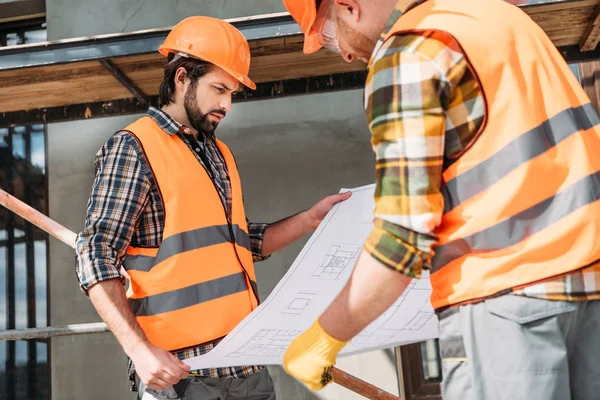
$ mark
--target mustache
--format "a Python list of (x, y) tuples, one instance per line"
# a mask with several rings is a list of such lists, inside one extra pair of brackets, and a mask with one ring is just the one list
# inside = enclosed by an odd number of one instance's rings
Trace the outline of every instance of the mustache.
[(221, 109), (215, 109), (211, 111), (208, 113), (218, 114), (222, 116), (223, 117), (225, 117), (227, 113), (225, 110)]

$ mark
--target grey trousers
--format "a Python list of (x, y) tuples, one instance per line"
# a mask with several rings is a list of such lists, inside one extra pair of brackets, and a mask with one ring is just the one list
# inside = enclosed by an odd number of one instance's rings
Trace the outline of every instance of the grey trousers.
[(251, 375), (246, 378), (189, 378), (185, 385), (181, 387), (182, 393), (179, 397), (176, 393), (175, 390), (171, 388), (159, 393), (149, 388), (145, 388), (142, 382), (139, 385), (138, 399), (145, 400), (158, 400), (169, 399), (192, 400), (275, 400), (276, 396), (273, 382), (266, 367), (262, 372)]
[(443, 375), (442, 392), (444, 400), (600, 400), (600, 301), (578, 302), (554, 301), (524, 297), (510, 294), (476, 304), (463, 306), (443, 311), (440, 315), (440, 342)]

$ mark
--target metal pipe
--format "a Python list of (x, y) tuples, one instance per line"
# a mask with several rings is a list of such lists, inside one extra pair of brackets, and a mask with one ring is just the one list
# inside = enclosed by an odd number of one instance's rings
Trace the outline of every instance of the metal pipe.
[(0, 342), (5, 341), (48, 339), (53, 337), (92, 334), (109, 332), (109, 330), (105, 323), (89, 323), (87, 324), (81, 324), (61, 326), (24, 329), (0, 331)]

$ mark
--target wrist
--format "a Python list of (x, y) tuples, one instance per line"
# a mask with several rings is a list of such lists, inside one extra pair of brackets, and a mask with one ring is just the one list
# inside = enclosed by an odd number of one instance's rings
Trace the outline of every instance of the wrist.
[(319, 221), (312, 215), (311, 208), (300, 213), (299, 216), (301, 218), (303, 230), (304, 232), (302, 233), (306, 234), (310, 233), (317, 229), (319, 225)]
[(147, 348), (150, 343), (147, 339), (143, 338), (136, 338), (136, 339), (123, 343), (123, 349), (127, 356), (131, 358), (142, 349)]
[(319, 320), (317, 320), (306, 333), (309, 345), (308, 346), (311, 352), (312, 352), (328, 359), (334, 363), (337, 355), (346, 345), (348, 341), (339, 340), (330, 335), (320, 324)]

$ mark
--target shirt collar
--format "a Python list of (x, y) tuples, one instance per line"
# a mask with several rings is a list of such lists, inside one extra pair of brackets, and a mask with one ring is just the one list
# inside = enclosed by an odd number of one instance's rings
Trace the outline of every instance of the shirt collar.
[(177, 121), (165, 112), (161, 110), (154, 107), (149, 107), (147, 111), (147, 116), (153, 119), (153, 120), (163, 131), (169, 135), (174, 135), (178, 133), (185, 128), (182, 124)]
[(371, 62), (374, 56), (382, 46), (386, 37), (391, 29), (396, 23), (400, 18), (401, 16), (413, 8), (427, 0), (399, 0), (389, 18), (388, 19), (372, 54), (370, 62)]

